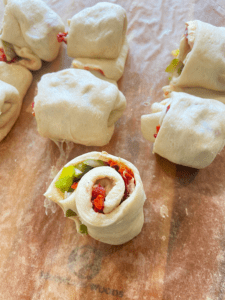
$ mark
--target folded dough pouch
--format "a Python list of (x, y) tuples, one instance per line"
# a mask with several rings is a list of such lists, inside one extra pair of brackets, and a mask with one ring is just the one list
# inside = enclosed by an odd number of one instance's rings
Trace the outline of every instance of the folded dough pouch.
[(0, 104), (0, 141), (7, 135), (16, 121), (19, 115), (22, 106), (22, 102), (25, 95), (32, 81), (32, 76), (31, 72), (22, 66), (14, 63), (9, 64), (0, 60), (0, 88), (1, 92), (0, 99), (1, 97)]
[(58, 33), (58, 41), (60, 42), (64, 41), (67, 45), (67, 50), (68, 56), (75, 58), (72, 64), (73, 67), (88, 70), (96, 70), (100, 72), (105, 76), (116, 81), (122, 76), (129, 46), (126, 36), (127, 24), (127, 20), (126, 11), (119, 5), (106, 2), (101, 2), (92, 7), (86, 8), (77, 14), (70, 20), (68, 20), (69, 30), (67, 33)]
[(52, 9), (48, 7), (46, 3), (40, 0), (19, 0), (21, 1), (13, 0), (7, 0), (5, 3), (5, 8), (1, 33), (0, 37), (7, 61), (10, 61), (16, 57), (19, 57), (18, 63), (31, 70), (36, 70), (40, 69), (42, 64), (41, 60), (48, 61), (48, 62), (54, 60), (58, 54), (60, 45), (57, 41), (57, 33), (60, 31), (64, 31), (65, 27), (61, 19)]
[(114, 131), (114, 123), (121, 117), (126, 106), (126, 100), (124, 96), (118, 89), (117, 85), (99, 78), (91, 73), (84, 70), (74, 69), (71, 68), (54, 73), (43, 75), (38, 85), (38, 91), (34, 101), (34, 112), (37, 123), (38, 131), (42, 136), (49, 138), (55, 141), (68, 141), (89, 146), (103, 146), (109, 142)]
[(215, 158), (218, 153), (223, 149), (225, 141), (225, 123), (224, 118), (225, 108), (223, 103), (213, 99), (205, 99), (184, 93), (180, 92), (172, 92), (169, 97), (161, 103), (156, 103), (152, 105), (152, 114), (142, 116), (141, 121), (141, 128), (143, 136), (148, 140), (154, 143), (153, 148), (153, 152), (175, 163), (182, 165), (200, 169), (207, 167)]
[(57, 203), (63, 210), (65, 215), (75, 221), (76, 225), (77, 231), (81, 233), (87, 233), (94, 238), (102, 242), (115, 245), (124, 243), (130, 240), (140, 233), (144, 222), (143, 211), (143, 207), (146, 197), (143, 189), (143, 185), (138, 171), (134, 165), (124, 159), (113, 156), (105, 152), (91, 152), (80, 156), (69, 162), (65, 166), (56, 176), (44, 196)]
[(166, 71), (172, 73), (170, 85), (172, 86), (172, 90), (177, 91), (177, 88), (182, 87), (197, 87), (209, 89), (217, 91), (225, 91), (225, 58), (224, 54), (225, 48), (224, 49), (225, 41), (225, 27), (217, 27), (201, 21), (196, 20), (194, 21), (190, 21), (185, 24), (185, 32), (180, 42), (180, 46), (176, 56), (171, 63), (166, 69)]

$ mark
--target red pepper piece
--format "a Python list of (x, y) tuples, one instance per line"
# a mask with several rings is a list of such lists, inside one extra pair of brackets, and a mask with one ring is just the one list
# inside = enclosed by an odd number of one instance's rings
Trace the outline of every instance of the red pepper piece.
[(2, 61), (8, 63), (8, 64), (13, 63), (17, 61), (19, 57), (18, 56), (14, 57), (11, 61), (7, 61), (6, 54), (5, 56), (4, 49), (2, 48), (0, 48), (0, 61)]
[(78, 182), (74, 182), (71, 186), (71, 188), (75, 190), (77, 188)]
[(63, 42), (67, 44), (67, 39), (65, 38), (68, 34), (68, 32), (64, 32), (62, 33), (60, 32), (57, 36), (58, 43), (59, 42)]
[(105, 197), (105, 193), (106, 193), (105, 189), (99, 184), (98, 186), (94, 187), (93, 186), (92, 193), (92, 198), (94, 198), (94, 199), (99, 195), (101, 195)]
[(100, 69), (98, 71), (104, 76), (105, 76), (104, 72)]
[(108, 162), (111, 168), (112, 167), (118, 171), (123, 179), (125, 184), (125, 189), (124, 196), (121, 202), (125, 200), (128, 196), (129, 195), (128, 190), (129, 181), (134, 178), (134, 175), (131, 169), (129, 169), (126, 165), (121, 162), (115, 162), (111, 160), (108, 161)]
[(156, 126), (156, 131), (157, 133), (153, 135), (154, 137), (155, 138), (156, 138), (160, 129), (160, 125)]
[(103, 213), (104, 205), (105, 196), (106, 192), (104, 188), (99, 184), (98, 186), (93, 187), (92, 192), (92, 197), (91, 201), (93, 205), (93, 208), (95, 212)]
[(97, 198), (94, 199), (93, 202), (95, 212), (103, 212), (104, 204), (105, 197), (101, 195), (98, 195)]
[(95, 71), (99, 71), (104, 77), (105, 75), (104, 73), (103, 70), (96, 68), (94, 68)]
[(170, 108), (170, 105), (168, 105), (166, 111), (167, 113)]
[(0, 61), (8, 62), (7, 61), (6, 56), (3, 49), (1, 47), (0, 50)]

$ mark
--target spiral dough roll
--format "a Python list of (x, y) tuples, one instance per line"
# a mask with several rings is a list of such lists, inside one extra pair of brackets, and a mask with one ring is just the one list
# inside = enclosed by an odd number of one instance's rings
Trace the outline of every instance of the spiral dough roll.
[[(76, 211), (77, 216), (70, 218), (77, 222), (77, 217), (82, 224), (87, 225), (88, 234), (95, 239), (105, 243), (116, 245), (122, 244), (130, 240), (139, 234), (142, 228), (144, 221), (143, 208), (144, 202), (146, 198), (141, 179), (138, 171), (134, 165), (123, 159), (110, 155), (105, 152), (92, 152), (80, 156), (69, 162), (65, 167), (78, 164), (86, 160), (100, 160), (106, 162), (110, 160), (116, 163), (122, 163), (133, 172), (134, 176), (133, 182), (129, 188), (129, 195), (126, 199), (122, 201), (125, 190), (125, 183), (120, 173), (110, 166), (102, 166), (96, 167), (87, 172), (79, 181), (76, 190), (68, 197), (64, 200), (63, 194), (60, 190), (56, 188), (55, 183), (58, 179), (62, 170), (57, 175), (49, 187), (45, 195), (49, 199), (59, 204), (65, 213), (69, 209)], [(93, 186), (100, 183), (106, 191), (103, 213), (96, 212), (93, 208), (91, 200)]]

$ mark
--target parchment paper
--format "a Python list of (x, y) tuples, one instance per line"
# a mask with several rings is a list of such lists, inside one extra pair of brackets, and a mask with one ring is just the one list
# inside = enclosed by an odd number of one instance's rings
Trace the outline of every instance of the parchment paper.
[[(162, 86), (168, 83), (168, 75), (164, 71), (172, 58), (170, 52), (178, 47), (184, 28), (185, 21), (197, 19), (219, 26), (225, 26), (225, 4), (223, 0), (212, 1), (152, 0), (133, 1), (129, 0), (110, 1), (119, 4), (126, 9), (128, 17), (128, 36), (130, 48), (124, 74), (119, 83), (119, 88), (127, 98), (127, 108), (121, 119), (117, 122), (115, 132), (109, 144), (103, 147), (87, 147), (80, 145), (75, 145), (72, 151), (62, 157), (57, 146), (51, 141), (38, 135), (31, 107), (38, 82), (43, 74), (71, 67), (71, 59), (66, 56), (66, 48), (64, 44), (57, 59), (51, 63), (43, 63), (42, 69), (33, 73), (34, 80), (24, 100), (20, 117), (8, 135), (0, 144), (0, 295), (0, 299), (15, 300), (49, 300), (53, 299), (74, 300), (126, 299), (169, 300), (182, 299), (205, 300), (224, 299), (225, 283), (225, 149), (221, 152), (210, 166), (200, 171), (176, 165), (152, 153), (152, 144), (142, 137), (140, 126), (141, 115), (150, 113), (150, 103), (163, 100)], [(142, 232), (130, 242), (120, 246), (111, 246), (96, 241), (90, 237), (83, 237), (76, 233), (75, 224), (64, 216), (60, 207), (54, 207), (55, 214), (49, 208), (46, 216), (43, 194), (51, 181), (53, 173), (74, 157), (93, 150), (104, 151), (131, 161), (139, 169), (147, 197), (144, 207), (145, 221)], [(68, 19), (84, 8), (95, 4), (100, 1), (86, 0), (45, 1), (58, 13), (66, 24)], [(4, 7), (0, 2), (0, 20), (2, 20)]]

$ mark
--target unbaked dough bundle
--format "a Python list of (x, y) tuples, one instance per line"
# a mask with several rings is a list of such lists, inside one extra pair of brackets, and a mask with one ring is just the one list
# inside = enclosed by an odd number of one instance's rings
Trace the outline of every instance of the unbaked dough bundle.
[(4, 62), (0, 62), (0, 141), (6, 136), (14, 124), (18, 117), (21, 109), (23, 99), (32, 81), (32, 73), (22, 66), (14, 64), (8, 64)]
[(102, 146), (108, 143), (114, 131), (114, 123), (121, 117), (126, 105), (126, 100), (124, 96), (118, 89), (117, 85), (101, 79), (91, 73), (84, 70), (76, 69), (71, 68), (57, 72), (44, 75), (38, 84), (38, 92), (34, 100), (34, 110), (38, 128), (40, 135), (44, 136), (56, 141), (70, 141), (88, 146)]
[(170, 86), (164, 87), (164, 92), (176, 91), (180, 88), (191, 87), (189, 88), (197, 87), (204, 88), (221, 92), (225, 92), (225, 27), (217, 27), (207, 23), (197, 20), (194, 21), (190, 21), (186, 23), (186, 32), (183, 36), (180, 42), (179, 52), (177, 59), (180, 63), (180, 68), (177, 68), (173, 74), (171, 79)]
[(162, 156), (175, 163), (200, 169), (209, 165), (224, 146), (225, 123), (224, 119), (225, 105), (225, 28), (221, 27), (216, 27), (198, 20), (187, 22), (185, 32), (181, 40), (178, 55), (165, 70), (172, 73), (172, 77), (169, 85), (163, 87), (164, 95), (166, 99), (159, 103), (152, 104), (152, 114), (142, 116), (141, 122), (142, 132), (144, 137), (154, 143), (153, 152)]
[(72, 66), (76, 68), (90, 70), (98, 70), (108, 78), (117, 81), (119, 80), (123, 73), (129, 46), (126, 36), (127, 24), (127, 20), (126, 11), (119, 5), (106, 2), (100, 2), (94, 6), (83, 10), (77, 14), (70, 20), (68, 20), (69, 27), (69, 32), (67, 38), (67, 50), (68, 56), (75, 58), (73, 61)]
[(175, 163), (199, 169), (206, 167), (213, 161), (218, 153), (223, 149), (225, 142), (225, 108), (224, 104), (213, 99), (205, 99), (180, 92), (172, 92), (171, 97), (165, 100), (161, 103), (156, 103), (152, 105), (152, 114), (142, 116), (141, 123), (143, 136), (148, 140), (154, 143), (153, 152)]
[(31, 70), (36, 70), (40, 69), (42, 64), (41, 60), (50, 62), (56, 58), (58, 54), (60, 45), (57, 41), (57, 35), (59, 31), (64, 31), (64, 25), (60, 17), (41, 0), (5, 0), (5, 8), (2, 31), (0, 38), (2, 42), (5, 54), (8, 61), (12, 60), (16, 55), (20, 58), (17, 63), (22, 65)]
[[(80, 156), (67, 163), (63, 169), (56, 176), (44, 196), (57, 203), (63, 210), (66, 215), (75, 221), (78, 232), (83, 232), (82, 226), (86, 226), (88, 234), (96, 240), (109, 244), (117, 245), (122, 244), (130, 240), (139, 234), (144, 223), (143, 206), (146, 198), (141, 179), (138, 171), (134, 165), (124, 159), (113, 156), (105, 152), (91, 152)], [(73, 172), (82, 178), (76, 179)], [(70, 181), (70, 176), (74, 177)], [(72, 192), (67, 191), (72, 188)]]

